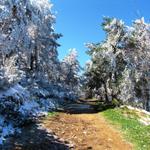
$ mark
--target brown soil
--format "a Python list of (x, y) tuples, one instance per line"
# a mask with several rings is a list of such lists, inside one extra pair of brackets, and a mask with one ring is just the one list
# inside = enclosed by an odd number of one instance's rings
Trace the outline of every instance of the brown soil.
[(123, 139), (120, 133), (107, 123), (103, 116), (98, 113), (92, 114), (72, 114), (60, 113), (60, 114), (52, 118), (48, 118), (42, 123), (44, 127), (54, 132), (57, 136), (62, 138), (73, 143), (74, 147), (73, 149), (78, 150), (86, 150), (90, 149), (95, 150), (122, 150), (120, 149), (127, 150), (131, 150), (133, 149), (131, 145)]
[[(70, 150), (126, 150), (131, 150), (133, 149), (132, 145), (123, 139), (120, 132), (110, 125), (104, 118), (100, 113), (96, 113), (94, 108), (92, 104), (83, 102), (72, 104), (68, 104), (62, 108), (66, 111), (66, 113), (62, 112), (52, 117), (47, 117), (42, 120), (39, 125), (37, 124), (32, 124), (28, 126), (23, 129), (21, 134), (9, 138), (9, 140), (5, 143), (3, 147), (0, 147), (0, 149), (5, 150)], [(40, 124), (40, 128), (39, 127)]]

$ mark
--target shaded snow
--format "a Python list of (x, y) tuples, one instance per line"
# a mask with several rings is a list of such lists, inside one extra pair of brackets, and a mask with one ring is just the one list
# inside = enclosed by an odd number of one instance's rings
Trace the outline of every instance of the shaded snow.
[(21, 130), (19, 128), (15, 127), (14, 127), (12, 123), (6, 123), (6, 119), (5, 122), (3, 118), (2, 120), (4, 121), (1, 121), (0, 128), (0, 144), (1, 146), (6, 139), (4, 139), (10, 135), (13, 135), (14, 133), (19, 132), (20, 134)]
[[(19, 112), (20, 112), (24, 115), (28, 113), (31, 113), (34, 111), (34, 110), (38, 110), (39, 108), (39, 107), (38, 103), (37, 103), (33, 101), (25, 101), (23, 105), (19, 108)], [(31, 111), (32, 111), (32, 112), (31, 112)]]
[[(49, 111), (56, 108), (56, 104), (54, 104), (54, 99), (47, 98), (47, 99), (37, 97), (37, 101), (35, 96), (34, 99), (35, 100), (33, 100), (31, 95), (29, 91), (28, 91), (20, 85), (18, 84), (15, 85), (6, 90), (1, 90), (0, 93), (0, 104), (1, 108), (0, 113), (4, 115), (0, 115), (0, 144), (4, 144), (3, 143), (8, 136), (16, 133), (21, 132), (21, 129), (16, 127), (19, 126), (21, 122), (22, 123), (27, 120), (34, 120), (39, 117), (41, 116), (45, 116), (48, 114), (48, 110)], [(38, 92), (40, 92), (42, 91), (42, 94), (41, 94), (43, 97), (48, 95), (48, 91), (44, 92), (42, 90)]]
[(5, 97), (12, 96), (16, 96), (14, 97), (19, 98), (19, 96), (20, 96), (24, 97), (22, 98), (29, 97), (29, 92), (26, 92), (28, 91), (24, 89), (26, 88), (24, 88), (18, 84), (14, 85), (14, 86), (9, 88), (9, 89), (2, 91), (0, 91), (0, 98)]

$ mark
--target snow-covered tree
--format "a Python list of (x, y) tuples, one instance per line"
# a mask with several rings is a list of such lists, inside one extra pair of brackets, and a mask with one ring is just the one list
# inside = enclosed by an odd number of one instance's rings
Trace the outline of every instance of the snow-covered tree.
[(112, 100), (111, 99), (116, 97), (117, 93), (119, 93), (119, 89), (117, 87), (118, 82), (119, 82), (122, 75), (121, 72), (124, 68), (124, 63), (125, 63), (123, 59), (121, 47), (121, 42), (123, 38), (124, 32), (124, 23), (121, 21), (114, 18), (115, 19), (108, 18), (104, 18), (103, 27), (103, 28), (106, 32), (106, 40), (105, 40), (99, 44), (87, 44), (88, 50), (89, 48), (88, 53), (91, 57), (91, 67), (86, 72), (86, 76), (88, 76), (88, 78), (91, 78), (89, 83), (88, 84), (89, 86), (93, 86), (90, 88), (95, 90), (93, 91), (99, 91), (99, 95), (108, 102)]
[(70, 94), (66, 94), (64, 89), (60, 87), (58, 80), (60, 75), (60, 63), (57, 57), (57, 48), (59, 45), (56, 40), (62, 35), (56, 33), (53, 27), (55, 20), (55, 16), (53, 15), (51, 10), (52, 4), (49, 0), (0, 0), (0, 143), (1, 145), (7, 136), (14, 133), (18, 131), (15, 127), (22, 125), (28, 120), (33, 120), (46, 111), (50, 109), (55, 109), (57, 103), (60, 99), (62, 100)]
[(65, 57), (62, 61), (61, 64), (62, 75), (61, 79), (64, 84), (65, 84), (67, 88), (73, 91), (74, 91), (78, 92), (79, 88), (80, 80), (79, 73), (81, 68), (79, 62), (77, 58), (78, 57), (77, 52), (77, 50), (75, 49), (70, 49), (69, 52), (70, 53), (66, 56)]
[[(53, 27), (55, 21), (55, 17), (51, 12), (52, 3), (47, 0), (26, 0), (28, 1), (20, 0), (6, 0), (4, 1), (0, 1), (0, 35), (1, 33), (0, 40), (0, 47), (1, 65), (7, 68), (6, 61), (11, 59), (16, 62), (10, 65), (14, 65), (17, 66), (17, 69), (25, 72), (25, 74), (31, 73), (32, 76), (36, 77), (45, 76), (48, 80), (52, 80), (52, 75), (55, 70), (53, 69), (54, 65), (58, 63), (57, 54), (57, 47), (60, 45), (55, 41), (61, 36), (55, 33)], [(11, 72), (12, 76), (14, 74)], [(20, 74), (18, 72), (18, 77)]]
[(150, 38), (150, 24), (145, 22), (143, 17), (134, 21), (132, 27), (128, 27), (127, 31), (128, 31), (125, 37), (124, 44), (125, 42), (124, 46), (125, 56), (130, 62), (132, 73), (131, 71), (130, 79), (132, 76), (132, 84), (134, 85), (135, 91), (135, 97), (136, 97), (141, 101), (142, 101), (144, 109), (145, 109), (149, 110), (150, 108), (150, 67), (149, 59), (150, 61), (150, 46), (149, 42)]
[(106, 39), (99, 44), (88, 44), (88, 49), (89, 49), (88, 53), (91, 57), (91, 61), (90, 66), (87, 67), (86, 76), (88, 81), (87, 86), (91, 88), (91, 90), (95, 91), (99, 90), (99, 96), (105, 94), (105, 99), (109, 99), (115, 98), (120, 99), (124, 102), (128, 102), (140, 106), (140, 102), (143, 108), (149, 110), (150, 106), (149, 102), (150, 86), (149, 78), (150, 76), (149, 71), (150, 67), (149, 63), (150, 57), (150, 46), (149, 42), (150, 38), (150, 27), (148, 23), (145, 23), (144, 18), (139, 19), (134, 21), (131, 27), (127, 26), (120, 20), (113, 18), (104, 18), (104, 21), (102, 25), (104, 30), (106, 33)]

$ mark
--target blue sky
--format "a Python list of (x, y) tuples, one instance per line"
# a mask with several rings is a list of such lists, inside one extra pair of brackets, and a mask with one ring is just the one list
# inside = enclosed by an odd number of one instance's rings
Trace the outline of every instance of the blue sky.
[(58, 48), (59, 56), (60, 60), (61, 59), (68, 53), (68, 49), (72, 48), (76, 48), (78, 51), (78, 58), (81, 64), (82, 67), (89, 58), (85, 53), (87, 49), (86, 48), (84, 44), (84, 43), (93, 42), (99, 42), (103, 40), (105, 36), (104, 32), (102, 30), (101, 25), (103, 16), (107, 16), (114, 17), (121, 19), (126, 22), (129, 26), (132, 22), (132, 21), (143, 16), (144, 16), (146, 21), (150, 22), (150, 0), (51, 0), (54, 5), (53, 10), (57, 12), (56, 19), (56, 23), (55, 28), (56, 32), (64, 34), (63, 35), (63, 36), (59, 41), (60, 45), (62, 46)]

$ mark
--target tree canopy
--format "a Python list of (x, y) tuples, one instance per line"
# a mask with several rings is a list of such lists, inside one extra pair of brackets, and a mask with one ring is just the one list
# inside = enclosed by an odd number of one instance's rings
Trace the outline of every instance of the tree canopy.
[(87, 53), (91, 56), (91, 60), (87, 65), (85, 74), (87, 80), (86, 85), (87, 89), (93, 91), (93, 95), (97, 90), (98, 95), (103, 99), (107, 101), (112, 101), (113, 97), (127, 103), (138, 105), (145, 109), (149, 110), (150, 106), (149, 102), (150, 80), (149, 82), (150, 72), (150, 66), (149, 62), (150, 58), (150, 47), (149, 43), (150, 37), (150, 23), (145, 23), (144, 18), (138, 19), (133, 22), (132, 26), (128, 26), (121, 20), (115, 18), (111, 18), (105, 17), (102, 26), (106, 34), (106, 39), (100, 43), (96, 44), (92, 43), (87, 44), (88, 49)]

